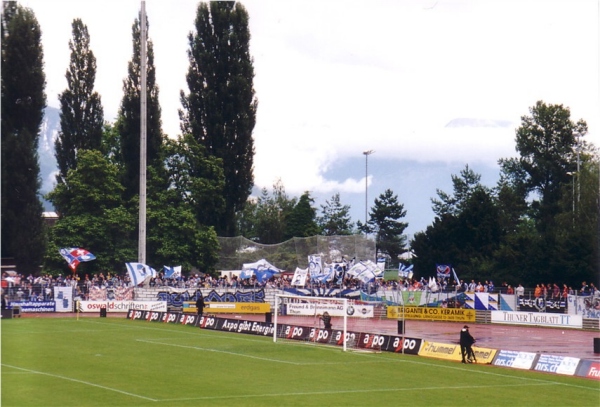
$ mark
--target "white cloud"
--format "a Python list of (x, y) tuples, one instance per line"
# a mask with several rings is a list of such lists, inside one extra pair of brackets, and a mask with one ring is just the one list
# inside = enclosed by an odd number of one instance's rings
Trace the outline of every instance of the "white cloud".
[[(589, 140), (600, 146), (598, 114), (600, 110), (598, 78), (598, 4), (597, 0), (515, 1), (486, 0), (426, 1), (304, 1), (251, 0), (241, 2), (249, 11), (256, 94), (259, 104), (255, 132), (255, 179), (259, 187), (269, 187), (280, 177), (289, 193), (298, 194), (304, 191), (361, 192), (365, 178), (351, 176), (328, 180), (325, 172), (338, 160), (354, 156), (362, 166), (362, 150), (376, 149), (378, 158), (402, 157), (420, 161), (454, 161), (495, 163), (498, 158), (514, 155), (514, 130), (538, 99), (570, 107), (573, 121), (583, 117), (589, 124)], [(72, 18), (80, 17), (88, 26), (98, 65), (96, 90), (101, 94), (107, 119), (115, 118), (122, 95), (122, 84), (132, 52), (131, 27), (140, 10), (140, 1), (66, 1), (28, 0), (20, 3), (33, 9), (43, 30), (49, 104), (57, 106), (56, 95), (66, 87), (64, 75), (68, 65)], [(172, 136), (178, 133), (179, 90), (186, 90), (187, 34), (193, 29), (197, 0), (147, 0), (146, 8), (150, 24), (149, 34), (154, 44), (164, 130)], [(444, 128), (454, 118), (504, 120), (515, 124), (512, 128)]]

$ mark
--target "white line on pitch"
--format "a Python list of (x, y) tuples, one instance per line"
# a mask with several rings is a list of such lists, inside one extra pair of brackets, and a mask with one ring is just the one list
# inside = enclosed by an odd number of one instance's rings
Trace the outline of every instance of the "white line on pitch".
[(396, 388), (370, 389), (342, 390), (306, 392), (272, 393), (249, 395), (250, 394), (236, 395), (210, 396), (187, 398), (163, 399), (157, 400), (160, 402), (171, 402), (201, 400), (219, 400), (245, 398), (278, 397), (301, 396), (327, 395), (344, 394), (370, 393), (393, 392), (433, 391), (460, 390), (464, 390), (486, 388), (499, 388), (516, 387), (539, 386), (547, 386), (553, 383), (541, 384), (525, 384), (503, 385), (485, 385), (479, 386), (475, 385), (465, 386), (454, 386), (434, 387), (436, 386), (424, 387)]
[(177, 344), (160, 342), (138, 339), (135, 341), (141, 342), (158, 345), (169, 346), (190, 349), (205, 351), (209, 352), (222, 353), (231, 355), (238, 356), (267, 361), (295, 365), (304, 365), (304, 363), (299, 363), (281, 360), (268, 358), (264, 358), (250, 355), (242, 353), (238, 353), (220, 350), (207, 348), (203, 348), (194, 346), (180, 345)]
[(158, 400), (128, 392), (112, 388), (89, 382), (67, 377), (44, 372), (23, 368), (6, 364), (2, 364), (2, 366), (12, 368), (26, 372), (34, 374), (38, 374), (69, 381), (74, 382), (115, 392), (123, 394), (129, 396), (151, 401), (158, 401)]

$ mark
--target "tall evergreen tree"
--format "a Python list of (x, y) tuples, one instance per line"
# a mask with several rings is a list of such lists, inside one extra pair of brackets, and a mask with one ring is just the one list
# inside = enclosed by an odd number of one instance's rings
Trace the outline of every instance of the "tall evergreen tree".
[(308, 237), (318, 235), (320, 231), (316, 221), (316, 209), (312, 207), (314, 199), (310, 197), (310, 193), (307, 191), (301, 195), (301, 196), (286, 220), (286, 225), (284, 237), (284, 241), (296, 237)]
[(254, 69), (249, 50), (250, 34), (248, 24), (249, 17), (245, 8), (238, 2), (211, 2), (198, 5), (195, 23), (196, 32), (188, 35), (190, 47), (188, 53), (190, 64), (186, 78), (189, 91), (188, 96), (181, 92), (182, 111), (180, 109), (181, 127), (183, 133), (192, 134), (196, 140), (206, 147), (208, 153), (222, 159), (225, 176), (225, 209), (223, 213), (213, 215), (213, 224), (220, 236), (233, 236), (236, 231), (235, 214), (244, 207), (253, 185), (253, 166), (254, 146), (252, 134), (255, 124), (257, 104), (253, 87)]
[(438, 189), (436, 191), (438, 195), (439, 199), (432, 199), (434, 213), (439, 216), (443, 214), (457, 215), (463, 210), (466, 203), (477, 187), (480, 187), (480, 183), (481, 175), (474, 172), (467, 164), (464, 170), (461, 170), (460, 175), (461, 176), (451, 175), (454, 190), (454, 194), (450, 195), (445, 192)]
[[(141, 117), (141, 34), (140, 15), (132, 26), (133, 50), (132, 58), (128, 65), (128, 75), (123, 82), (123, 89), (124, 95), (121, 102), (116, 128), (117, 132), (120, 136), (120, 155), (119, 160), (124, 170), (122, 182), (125, 187), (124, 197), (127, 202), (139, 194), (140, 149)], [(161, 168), (164, 157), (162, 153), (163, 143), (161, 112), (159, 101), (159, 91), (156, 81), (156, 73), (154, 62), (153, 42), (147, 38), (146, 66), (147, 112), (147, 165), (155, 168), (158, 175), (165, 175)], [(152, 191), (148, 191), (149, 196)]]
[(46, 105), (44, 65), (40, 26), (32, 10), (23, 7), (14, 2), (3, 2), (1, 37), (2, 58), (1, 63), (1, 163), (2, 237), (1, 248), (3, 257), (13, 257), (18, 271), (23, 274), (38, 273), (44, 251), (44, 239), (42, 213), (43, 209), (39, 194), (41, 183), (37, 150), (40, 130)]
[(353, 224), (349, 215), (350, 207), (349, 205), (342, 205), (340, 201), (340, 196), (338, 192), (332, 196), (331, 200), (326, 200), (325, 205), (321, 205), (321, 210), (322, 216), (317, 219), (322, 234), (327, 236), (340, 235), (351, 235), (353, 232)]
[[(80, 151), (93, 149), (100, 150), (102, 141), (104, 118), (100, 95), (94, 89), (96, 70), (96, 59), (90, 48), (90, 38), (87, 27), (80, 19), (74, 19), (72, 25), (72, 38), (69, 42), (69, 47), (71, 51), (70, 63), (66, 73), (67, 89), (58, 96), (61, 105), (60, 118), (61, 129), (55, 142), (55, 154), (59, 170), (57, 177), (58, 183), (64, 183), (69, 170), (77, 168), (77, 156)], [(57, 208), (63, 215), (68, 208)]]
[(394, 195), (392, 190), (388, 189), (375, 200), (374, 205), (371, 209), (368, 224), (370, 231), (376, 233), (376, 247), (377, 251), (388, 255), (392, 264), (398, 264), (398, 256), (404, 252), (407, 241), (407, 237), (403, 234), (405, 229), (408, 227), (408, 223), (400, 221), (406, 216), (406, 211), (403, 204), (398, 201), (397, 195)]

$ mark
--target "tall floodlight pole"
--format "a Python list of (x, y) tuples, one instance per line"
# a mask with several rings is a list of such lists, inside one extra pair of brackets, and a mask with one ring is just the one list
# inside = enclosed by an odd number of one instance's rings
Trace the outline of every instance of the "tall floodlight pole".
[(580, 204), (580, 151), (581, 147), (580, 142), (580, 138), (581, 134), (578, 132), (576, 132), (577, 140), (577, 208), (579, 212), (580, 210), (579, 208)]
[(574, 214), (575, 210), (575, 177), (576, 173), (574, 172), (567, 172), (567, 175), (570, 175), (572, 178), (572, 211)]
[(372, 150), (366, 150), (362, 152), (365, 156), (365, 229), (367, 224), (368, 200), (368, 156), (374, 153), (376, 151)]
[(570, 175), (572, 178), (572, 219), (573, 229), (575, 226), (575, 174), (577, 173), (573, 172), (567, 172), (567, 175)]
[(145, 1), (141, 1), (141, 17), (140, 21), (141, 33), (140, 45), (141, 53), (140, 76), (141, 74), (141, 93), (140, 97), (141, 121), (140, 147), (139, 194), (139, 219), (138, 254), (138, 262), (146, 264), (146, 170), (147, 148), (147, 103), (146, 80), (146, 49), (147, 25), (145, 7)]

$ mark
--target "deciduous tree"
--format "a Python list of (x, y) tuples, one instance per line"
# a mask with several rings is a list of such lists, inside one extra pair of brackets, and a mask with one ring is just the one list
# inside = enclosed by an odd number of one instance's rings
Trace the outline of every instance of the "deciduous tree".
[(1, 102), (1, 185), (2, 215), (1, 219), (2, 239), (2, 257), (13, 257), (19, 273), (25, 274), (38, 272), (45, 246), (42, 216), (43, 209), (39, 194), (41, 185), (37, 148), (39, 141), (39, 134), (46, 104), (44, 65), (40, 26), (32, 10), (23, 7), (12, 1), (3, 3), (1, 34), (2, 59), (1, 64), (1, 85), (2, 89)]
[[(195, 32), (189, 34), (189, 46), (188, 55), (190, 64), (186, 78), (189, 91), (187, 95), (181, 92), (182, 109), (180, 115), (182, 121), (181, 128), (183, 133), (190, 134), (205, 147), (209, 155), (222, 159), (225, 178), (224, 196), (225, 200), (225, 210), (221, 213), (213, 213), (212, 222), (220, 236), (232, 236), (236, 233), (235, 214), (244, 207), (253, 185), (253, 169), (254, 145), (252, 134), (255, 125), (257, 104), (253, 89), (254, 68), (249, 49), (250, 33), (248, 25), (249, 16), (246, 10), (239, 2), (211, 2), (198, 5), (195, 23)], [(211, 211), (211, 207), (203, 210)]]
[[(77, 157), (79, 152), (92, 149), (100, 150), (102, 141), (104, 118), (100, 95), (94, 89), (96, 70), (96, 59), (90, 47), (90, 38), (87, 27), (80, 19), (74, 19), (72, 23), (72, 38), (69, 42), (69, 47), (71, 51), (69, 66), (66, 73), (67, 89), (59, 95), (60, 108), (60, 130), (55, 141), (55, 154), (59, 170), (56, 178), (59, 183), (65, 182), (69, 170), (77, 169)], [(58, 208), (64, 215), (68, 211), (68, 207)]]

